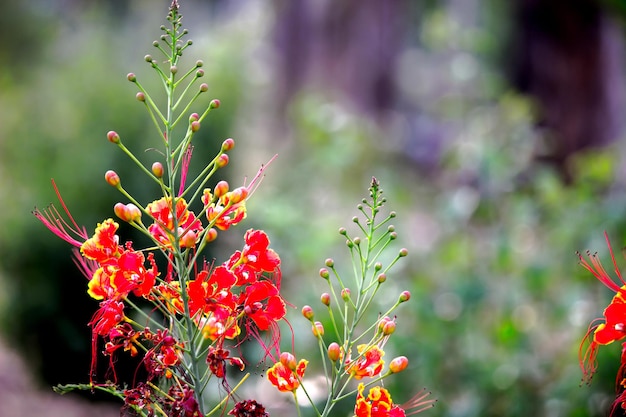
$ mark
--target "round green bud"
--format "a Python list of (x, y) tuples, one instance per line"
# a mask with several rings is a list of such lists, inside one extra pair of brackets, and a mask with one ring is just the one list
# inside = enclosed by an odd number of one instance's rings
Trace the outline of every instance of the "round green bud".
[(170, 67), (170, 71), (172, 74), (176, 74), (178, 71), (178, 70), (177, 66), (173, 65)]
[(196, 77), (199, 78), (203, 77), (205, 73), (203, 69), (198, 69), (196, 72)]
[(136, 82), (136, 75), (133, 73), (128, 73), (127, 76), (127, 80), (131, 82)]
[(408, 250), (406, 248), (402, 248), (399, 252), (399, 256), (402, 257), (404, 257), (408, 255)]
[(208, 91), (208, 84), (204, 83), (203, 82), (200, 86), (200, 90), (201, 92), (205, 92)]
[(340, 235), (344, 235), (344, 237), (347, 233), (347, 231), (344, 227), (340, 227), (338, 231)]
[(328, 280), (330, 275), (328, 270), (325, 268), (321, 268), (319, 272), (320, 277), (322, 277), (324, 279)]
[(136, 95), (136, 99), (141, 102), (145, 102), (146, 98), (144, 93), (142, 92), (137, 92)]
[(325, 261), (325, 265), (328, 267), (333, 267), (334, 265), (334, 260), (330, 258), (327, 258)]
[(216, 109), (220, 107), (221, 103), (219, 99), (213, 99), (210, 103), (210, 108), (212, 109)]
[(196, 60), (196, 67), (198, 68), (203, 66), (203, 62), (202, 60), (198, 60), (197, 62)]
[(155, 40), (155, 42), (154, 40), (152, 44), (154, 47), (158, 47), (159, 46), (159, 42)]
[(152, 56), (148, 54), (146, 56), (145, 54), (144, 60), (147, 62), (151, 63), (153, 60)]

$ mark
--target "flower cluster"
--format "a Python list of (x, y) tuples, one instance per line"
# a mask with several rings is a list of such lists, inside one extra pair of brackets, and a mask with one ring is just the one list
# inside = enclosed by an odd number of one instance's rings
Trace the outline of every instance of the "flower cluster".
[[(587, 252), (587, 261), (579, 252), (578, 255), (580, 264), (591, 273), (607, 287), (615, 292), (615, 295), (604, 311), (603, 318), (598, 318), (591, 323), (579, 349), (579, 360), (583, 375), (583, 380), (589, 383), (597, 369), (597, 356), (600, 346), (608, 345), (626, 338), (626, 284), (620, 272), (607, 233), (605, 237), (618, 282), (613, 279), (602, 265), (596, 253)], [(615, 414), (618, 409), (626, 410), (626, 342), (622, 342), (622, 348), (621, 363), (616, 376), (616, 397), (611, 410), (611, 415)]]
[[(87, 279), (86, 292), (99, 304), (89, 323), (92, 331), (92, 361), (89, 383), (57, 387), (62, 392), (76, 389), (103, 390), (123, 400), (123, 413), (141, 416), (186, 417), (218, 415), (269, 417), (265, 406), (250, 398), (232, 404), (235, 392), (249, 375), (243, 373), (250, 359), (242, 356), (241, 345), (248, 339), (260, 346), (259, 362), (270, 361), (266, 379), (281, 392), (292, 393), (300, 415), (297, 393), (303, 390), (318, 416), (329, 416), (336, 403), (353, 395), (355, 416), (402, 416), (416, 413), (434, 405), (423, 392), (404, 405), (394, 404), (388, 391), (379, 384), (384, 378), (407, 369), (408, 359), (401, 355), (385, 363), (384, 347), (396, 328), (396, 317), (392, 313), (411, 297), (408, 291), (401, 292), (394, 303), (367, 326), (367, 315), (392, 266), (408, 252), (403, 248), (385, 268), (379, 259), (397, 235), (393, 226), (382, 227), (396, 216), (392, 211), (383, 221), (378, 218), (385, 201), (378, 180), (372, 179), (369, 200), (358, 206), (366, 220), (353, 219), (365, 237), (352, 237), (342, 228), (355, 268), (354, 285), (347, 286), (330, 258), (319, 273), (330, 289), (319, 297), (327, 316), (320, 322), (311, 306), (303, 306), (302, 315), (310, 322), (313, 336), (317, 341), (327, 382), (327, 399), (322, 408), (308, 395), (306, 371), (309, 361), (282, 349), (279, 322), (286, 321), (287, 304), (281, 293), (281, 261), (264, 230), (250, 229), (245, 232), (243, 246), (222, 262), (204, 260), (201, 253), (224, 232), (241, 223), (247, 216), (246, 203), (264, 176), (265, 165), (249, 183), (232, 189), (226, 180), (213, 181), (213, 175), (230, 162), (228, 154), (234, 147), (233, 139), (225, 139), (217, 154), (194, 179), (190, 173), (194, 136), (211, 110), (221, 107), (219, 100), (211, 100), (202, 113), (191, 112), (191, 107), (209, 88), (203, 83), (196, 87), (196, 93), (189, 95), (204, 73), (201, 60), (184, 73), (178, 70), (179, 59), (191, 42), (182, 40), (188, 31), (182, 30), (178, 1), (172, 1), (162, 37), (153, 44), (166, 60), (144, 57), (158, 75), (165, 90), (166, 104), (159, 107), (132, 72), (126, 78), (137, 88), (136, 99), (144, 105), (156, 129), (162, 160), (154, 161), (149, 168), (140, 161), (115, 131), (107, 132), (107, 140), (118, 147), (161, 192), (152, 202), (141, 202), (123, 187), (121, 177), (111, 169), (104, 174), (105, 182), (119, 191), (126, 201), (117, 203), (111, 208), (117, 219), (105, 218), (90, 234), (74, 220), (53, 180), (61, 211), (52, 206), (33, 213), (48, 229), (74, 247), (75, 262)], [(140, 357), (146, 375), (129, 386), (119, 386), (115, 372), (115, 357), (120, 354)], [(125, 222), (149, 242), (141, 247), (120, 237), (120, 222)], [(97, 359), (108, 356), (110, 373), (103, 379), (97, 372)], [(211, 404), (207, 392), (212, 386), (221, 396), (217, 404)]]
[[(305, 374), (308, 363), (304, 358), (297, 362), (295, 355), (284, 351), (277, 362), (267, 372), (268, 379), (279, 391), (292, 393), (300, 416), (297, 393), (301, 389), (318, 416), (329, 416), (335, 405), (345, 397), (357, 395), (353, 414), (357, 417), (370, 417), (403, 416), (417, 413), (432, 407), (436, 401), (428, 398), (429, 393), (421, 392), (410, 401), (401, 406), (394, 403), (389, 392), (379, 384), (382, 380), (407, 368), (409, 360), (406, 356), (395, 357), (386, 364), (384, 347), (396, 329), (397, 318), (393, 314), (399, 306), (410, 299), (410, 292), (402, 291), (383, 314), (379, 314), (372, 324), (365, 325), (370, 307), (380, 302), (390, 272), (395, 263), (409, 254), (406, 249), (401, 249), (385, 267), (382, 262), (389, 246), (397, 237), (395, 226), (388, 224), (397, 214), (391, 211), (385, 218), (379, 219), (386, 199), (377, 179), (373, 177), (369, 190), (369, 199), (363, 199), (358, 209), (362, 215), (352, 218), (363, 237), (351, 236), (345, 227), (338, 231), (346, 240), (353, 264), (353, 274), (350, 282), (343, 278), (333, 259), (327, 259), (319, 274), (328, 286), (328, 291), (320, 294), (320, 306), (325, 315), (321, 321), (312, 306), (306, 304), (301, 311), (303, 317), (310, 322), (312, 335), (317, 341), (326, 381), (327, 397), (323, 405), (318, 405), (307, 389), (307, 378)], [(368, 396), (364, 395), (365, 386), (371, 387)]]

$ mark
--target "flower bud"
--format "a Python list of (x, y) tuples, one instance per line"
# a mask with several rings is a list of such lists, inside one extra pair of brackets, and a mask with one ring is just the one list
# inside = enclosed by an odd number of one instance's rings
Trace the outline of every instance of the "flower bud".
[(389, 320), (382, 325), (382, 333), (386, 336), (388, 336), (394, 333), (396, 328), (396, 325), (395, 321)]
[(376, 262), (374, 266), (375, 270), (378, 271), (382, 269), (382, 263), (380, 262)]
[(172, 74), (176, 74), (178, 71), (178, 70), (177, 66), (174, 65), (170, 67), (170, 71)]
[(408, 255), (408, 250), (406, 248), (402, 248), (399, 252), (399, 256), (402, 257), (404, 257)]
[(390, 240), (394, 240), (397, 239), (397, 234), (396, 232), (393, 232), (389, 233), (389, 236)]
[(321, 268), (319, 272), (320, 277), (321, 277), (327, 280), (329, 279), (329, 271), (325, 268)]
[(389, 364), (389, 370), (393, 373), (397, 373), (402, 371), (406, 369), (408, 365), (408, 359), (404, 356), (400, 356), (391, 360)]
[(286, 367), (294, 371), (297, 367), (296, 359), (294, 355), (288, 352), (282, 352), (280, 355), (280, 363), (284, 365)]
[(192, 123), (190, 122), (198, 121), (199, 119), (199, 115), (196, 113), (192, 113), (189, 118), (189, 122)]
[(223, 180), (217, 183), (214, 189), (214, 194), (216, 198), (219, 198), (224, 195), (229, 191), (229, 185), (227, 181)]
[(120, 178), (116, 172), (112, 170), (108, 170), (105, 174), (105, 179), (108, 184), (114, 187), (119, 187), (120, 183)]
[(196, 63), (196, 67), (198, 68), (203, 66), (203, 62), (202, 60), (198, 60)]
[(331, 361), (335, 362), (341, 358), (341, 348), (338, 343), (334, 342), (332, 342), (328, 347), (328, 357)]
[(404, 291), (400, 294), (399, 299), (399, 301), (400, 303), (408, 301), (410, 299), (411, 295), (409, 291)]
[(149, 63), (151, 63), (153, 60), (152, 56), (148, 54), (144, 56), (144, 60)]
[(128, 222), (130, 221), (130, 215), (128, 210), (125, 204), (119, 202), (115, 204), (114, 208), (114, 212), (118, 218), (119, 218), (123, 221)]
[(141, 214), (142, 216), (141, 210), (135, 205), (131, 203), (130, 203), (126, 205), (126, 212), (129, 218), (128, 222), (138, 222), (141, 218)]
[(136, 99), (141, 102), (145, 102), (145, 94), (142, 92), (137, 92), (136, 95)]
[(184, 247), (189, 248), (195, 246), (197, 240), (197, 236), (195, 232), (190, 230), (181, 237), (181, 247)]
[(218, 168), (222, 168), (224, 167), (228, 164), (229, 160), (229, 158), (227, 154), (221, 154), (218, 158), (216, 162), (216, 164)]
[(206, 232), (205, 237), (205, 241), (207, 242), (211, 242), (215, 240), (217, 238), (218, 234), (217, 230), (215, 228), (211, 228)]
[(342, 299), (347, 302), (348, 300), (349, 302), (350, 298), (351, 292), (349, 288), (344, 288), (343, 290), (342, 288), (341, 295)]
[(192, 121), (190, 125), (191, 131), (195, 133), (196, 132), (199, 130), (201, 125), (199, 121)]
[(325, 261), (325, 265), (330, 268), (334, 266), (334, 260), (330, 258), (327, 258)]
[(378, 275), (377, 279), (379, 283), (381, 283), (385, 282), (387, 278), (386, 275), (387, 274), (382, 273)]
[(210, 103), (210, 108), (212, 109), (216, 109), (220, 107), (220, 103), (221, 104), (219, 99), (213, 99)]
[(234, 148), (235, 144), (234, 140), (231, 138), (227, 138), (229, 139), (224, 140), (222, 144), (221, 150), (224, 152), (226, 152), (231, 150)]
[(136, 82), (136, 75), (133, 73), (128, 73), (127, 76), (127, 80), (131, 82)]
[(358, 237), (356, 237), (353, 239), (353, 243), (358, 246), (359, 244), (360, 246), (361, 241), (362, 240)]
[(302, 314), (306, 319), (311, 320), (314, 318), (314, 312), (311, 306), (307, 305), (304, 305), (302, 309)]
[(203, 77), (205, 73), (206, 72), (202, 69), (198, 69), (196, 72), (196, 77), (199, 78)]
[(320, 300), (322, 303), (323, 304), (327, 306), (330, 306), (330, 294), (328, 293), (324, 293), (320, 295)]
[(152, 165), (151, 170), (152, 168), (152, 173), (158, 178), (162, 178), (164, 171), (163, 165), (159, 162), (154, 162)]
[(107, 137), (109, 141), (116, 144), (120, 143), (120, 136), (114, 131), (110, 131), (107, 133)]
[(347, 233), (347, 231), (344, 227), (340, 227), (338, 231), (340, 235), (344, 235), (344, 237)]
[(245, 187), (239, 187), (229, 193), (229, 202), (233, 204), (237, 204), (243, 201), (247, 198), (248, 194), (249, 193), (247, 188)]
[(200, 86), (200, 92), (204, 92), (208, 91), (208, 84), (204, 83), (203, 82)]
[(312, 328), (312, 332), (315, 337), (323, 336), (324, 334), (324, 327), (322, 323), (318, 321), (317, 321), (313, 324)]

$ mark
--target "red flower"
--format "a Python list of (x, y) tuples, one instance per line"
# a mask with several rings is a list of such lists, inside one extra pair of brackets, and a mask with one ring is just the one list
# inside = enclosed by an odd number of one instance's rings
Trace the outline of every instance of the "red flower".
[(282, 392), (294, 392), (300, 385), (300, 381), (303, 377), (308, 364), (307, 360), (302, 359), (296, 364), (295, 359), (292, 355), (284, 351), (280, 356), (280, 361), (274, 364), (271, 368), (267, 370), (267, 376), (269, 381)]
[(231, 290), (236, 281), (236, 277), (229, 270), (222, 266), (219, 266), (210, 273), (207, 269), (202, 270), (193, 281), (189, 282), (188, 287), (189, 303), (190, 313), (193, 318), (200, 310), (203, 313), (208, 313), (217, 309), (226, 309), (233, 312), (235, 306), (235, 300)]
[(286, 312), (285, 302), (280, 295), (278, 289), (270, 281), (258, 281), (246, 287), (245, 292), (241, 295), (245, 313), (256, 325), (259, 330), (267, 330), (274, 324), (285, 316)]
[[(171, 240), (173, 239), (175, 226), (174, 217), (172, 213), (172, 197), (165, 197), (151, 203), (146, 207), (146, 211), (156, 220), (148, 229), (151, 235), (160, 243), (167, 246), (171, 246)], [(188, 210), (187, 202), (182, 198), (176, 198), (176, 224), (177, 228), (176, 232), (179, 239), (179, 243), (181, 247), (189, 247), (195, 245), (195, 238), (203, 229), (201, 222), (196, 217), (194, 213)]]
[(611, 278), (602, 265), (596, 253), (592, 254), (587, 251), (590, 263), (585, 260), (582, 255), (578, 254), (581, 265), (588, 270), (598, 279), (609, 288), (616, 292), (611, 302), (604, 311), (604, 323), (598, 323), (599, 319), (593, 321), (590, 326), (581, 344), (579, 351), (580, 365), (583, 372), (583, 378), (588, 381), (596, 371), (597, 365), (596, 359), (599, 346), (603, 345), (607, 345), (622, 339), (626, 336), (626, 283), (622, 277), (616, 262), (607, 234), (605, 232), (605, 236), (615, 271), (618, 277), (620, 286)]
[(279, 267), (281, 262), (277, 253), (273, 250), (269, 248), (270, 241), (265, 231), (249, 229), (244, 236), (245, 244), (242, 251), (236, 251), (226, 264), (228, 268), (232, 270), (238, 278), (237, 285), (242, 285), (256, 281), (262, 272), (275, 272)]
[(122, 248), (119, 244), (119, 236), (115, 233), (119, 227), (118, 223), (110, 219), (106, 219), (96, 227), (94, 235), (83, 243), (80, 248), (83, 256), (88, 259), (94, 260), (101, 264), (105, 264), (114, 258), (118, 258), (122, 252)]
[(356, 403), (354, 413), (356, 417), (402, 417), (406, 416), (405, 411), (397, 405), (393, 404), (391, 396), (386, 389), (378, 386), (371, 388), (366, 398), (363, 393), (365, 387), (363, 383), (358, 384), (358, 391), (356, 399)]
[(356, 360), (352, 361), (350, 359), (346, 360), (345, 368), (347, 373), (352, 374), (355, 379), (360, 379), (364, 377), (372, 377), (378, 375), (381, 371), (384, 365), (384, 361), (382, 358), (385, 353), (377, 345), (370, 346), (364, 344), (357, 346), (357, 350), (360, 356)]
[(114, 327), (124, 319), (124, 305), (122, 302), (113, 300), (106, 300), (100, 303), (100, 308), (94, 315), (89, 324), (93, 329), (94, 333), (103, 336), (107, 335)]

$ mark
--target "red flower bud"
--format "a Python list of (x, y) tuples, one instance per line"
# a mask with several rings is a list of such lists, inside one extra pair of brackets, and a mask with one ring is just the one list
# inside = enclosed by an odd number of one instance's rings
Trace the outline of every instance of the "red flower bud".
[(129, 218), (128, 222), (136, 222), (140, 220), (142, 214), (140, 209), (135, 205), (131, 203), (130, 203), (126, 205), (126, 212)]
[(110, 131), (107, 133), (107, 137), (109, 141), (116, 144), (120, 143), (120, 136), (114, 131)]
[(119, 202), (115, 204), (114, 208), (114, 212), (116, 216), (122, 220), (127, 222), (130, 221), (130, 215), (127, 208), (125, 204)]
[(328, 293), (323, 293), (320, 298), (320, 300), (324, 305), (329, 306), (330, 306), (330, 294)]
[(229, 160), (229, 158), (227, 154), (221, 154), (218, 158), (216, 164), (218, 168), (222, 168), (224, 167), (228, 164)]
[(349, 288), (344, 288), (343, 290), (342, 288), (341, 295), (342, 299), (347, 302), (348, 300), (349, 302), (350, 298), (351, 292)]
[(207, 242), (211, 242), (215, 240), (217, 238), (218, 234), (217, 230), (214, 228), (212, 228), (208, 230), (205, 235), (205, 239)]
[(198, 121), (192, 121), (190, 127), (192, 132), (197, 132), (200, 128), (200, 122)]
[(327, 280), (329, 279), (329, 271), (325, 268), (321, 268), (319, 272), (320, 277), (321, 277)]
[(248, 189), (245, 187), (239, 187), (229, 193), (229, 201), (233, 204), (237, 204), (243, 201), (247, 198), (248, 194)]
[(312, 329), (313, 335), (316, 337), (323, 336), (324, 334), (324, 327), (322, 323), (318, 321), (317, 321), (313, 324)]
[(399, 302), (404, 302), (409, 300), (411, 296), (410, 292), (408, 291), (404, 291), (400, 294), (399, 298)]
[(190, 123), (191, 122), (200, 120), (199, 119), (199, 115), (196, 113), (192, 113), (189, 118)]
[(137, 92), (136, 95), (136, 99), (141, 102), (145, 102), (145, 94), (142, 92)]
[(158, 178), (162, 178), (164, 171), (163, 165), (159, 162), (154, 162), (152, 165), (152, 173)]
[(120, 178), (116, 172), (112, 170), (108, 170), (105, 174), (105, 179), (108, 184), (114, 187), (119, 187), (120, 183)]
[(314, 318), (314, 312), (311, 306), (307, 305), (304, 305), (302, 309), (302, 314), (306, 319), (311, 320)]
[(136, 77), (134, 73), (128, 73), (127, 76), (128, 81), (132, 82), (136, 82)]
[(212, 109), (216, 109), (220, 107), (220, 100), (216, 99), (213, 99), (210, 103), (210, 108)]
[(229, 139), (224, 140), (222, 144), (221, 150), (224, 152), (225, 152), (229, 151), (233, 149), (235, 145), (235, 141), (231, 138), (227, 138)]
[(341, 348), (338, 343), (334, 342), (332, 342), (328, 347), (328, 351), (327, 349), (329, 359), (334, 362), (335, 362), (341, 358)]
[(296, 359), (294, 355), (288, 352), (282, 352), (280, 355), (280, 363), (281, 363), (286, 367), (294, 371), (297, 367)]
[(224, 195), (229, 191), (229, 185), (227, 181), (222, 180), (217, 183), (214, 189), (214, 191), (215, 197), (219, 198)]
[(389, 365), (389, 370), (393, 373), (397, 373), (402, 371), (406, 369), (408, 365), (408, 359), (404, 356), (400, 356), (391, 360), (390, 364)]
[(200, 86), (200, 92), (204, 92), (208, 91), (208, 84), (204, 83), (203, 82)]

